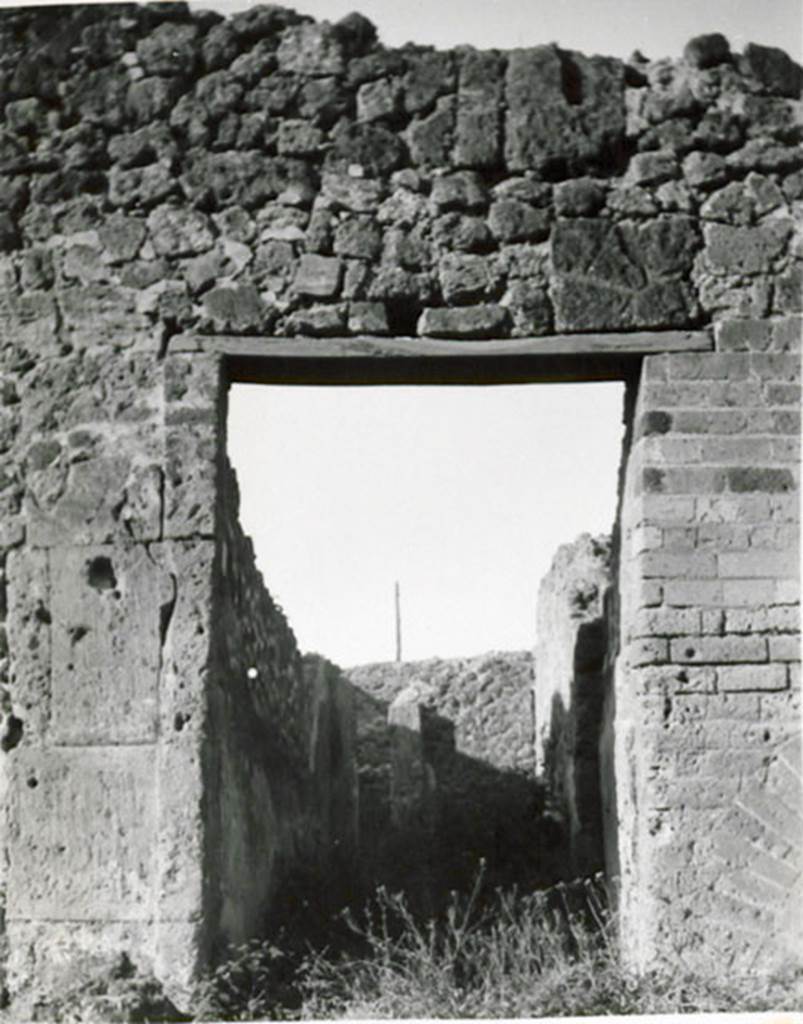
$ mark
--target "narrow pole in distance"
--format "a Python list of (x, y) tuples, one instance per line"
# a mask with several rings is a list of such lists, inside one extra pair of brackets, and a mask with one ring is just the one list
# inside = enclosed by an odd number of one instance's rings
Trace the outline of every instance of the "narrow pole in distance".
[(401, 644), (401, 623), (400, 600), (400, 590), (398, 581), (396, 581), (394, 586), (395, 600), (395, 614), (396, 636), (396, 663), (401, 662), (402, 645)]

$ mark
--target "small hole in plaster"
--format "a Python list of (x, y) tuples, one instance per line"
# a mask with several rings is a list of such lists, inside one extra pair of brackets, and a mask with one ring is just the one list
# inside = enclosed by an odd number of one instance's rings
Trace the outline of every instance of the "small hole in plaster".
[[(98, 556), (87, 563), (87, 581), (91, 587), (99, 591), (115, 590), (117, 583), (111, 560), (105, 556)], [(114, 594), (119, 597), (119, 592)]]
[(38, 778), (32, 776), (27, 779), (27, 786), (32, 789), (37, 788), (38, 784)]
[(685, 657), (689, 658), (693, 658), (696, 653), (695, 649), (692, 647), (687, 647), (685, 651)]
[(8, 716), (4, 724), (2, 739), (0, 741), (0, 747), (4, 752), (8, 752), (16, 747), (22, 739), (23, 731), (23, 721), (12, 714)]
[(183, 727), (190, 719), (191, 715), (177, 712), (174, 717), (174, 729), (178, 732), (182, 731)]
[(43, 624), (50, 624), (52, 620), (50, 612), (40, 601), (34, 613), (34, 616), (37, 621)]
[(769, 742), (771, 738), (771, 733), (769, 729), (765, 729), (763, 733), (763, 741), (765, 742)]
[(74, 646), (88, 634), (88, 627), (81, 625), (70, 628), (69, 633), (71, 642)]

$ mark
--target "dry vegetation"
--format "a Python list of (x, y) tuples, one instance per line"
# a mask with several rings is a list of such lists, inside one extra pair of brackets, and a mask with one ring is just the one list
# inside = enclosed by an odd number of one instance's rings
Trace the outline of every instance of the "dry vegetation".
[(615, 919), (606, 911), (597, 882), (527, 894), (505, 891), (484, 894), (479, 880), (467, 898), (454, 895), (445, 913), (436, 919), (416, 920), (403, 896), (380, 890), (359, 916), (342, 915), (329, 947), (301, 955), (282, 943), (252, 943), (238, 949), (200, 987), (195, 1019), (249, 1020), (257, 1017), (278, 1019), (403, 1018), (495, 1018), (779, 1010), (803, 1009), (803, 974), (739, 975), (724, 971), (699, 973), (671, 963), (639, 976), (622, 967), (618, 954)]

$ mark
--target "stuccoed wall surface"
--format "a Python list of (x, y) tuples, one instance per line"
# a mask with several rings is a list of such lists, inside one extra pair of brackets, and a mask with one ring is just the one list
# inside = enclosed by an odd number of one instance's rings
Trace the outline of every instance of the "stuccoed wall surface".
[[(170, 347), (174, 334), (423, 334), (457, 339), (694, 326), (712, 330), (716, 351), (645, 359), (621, 514), (620, 639), (611, 722), (625, 932), (640, 963), (698, 940), (703, 953), (741, 963), (782, 958), (794, 945), (786, 915), (799, 865), (798, 643), (797, 512), (801, 282), (801, 70), (779, 51), (753, 46), (734, 56), (721, 36), (693, 40), (680, 60), (624, 63), (539, 47), (508, 53), (381, 48), (363, 18), (320, 26), (279, 7), (258, 8), (225, 20), (172, 5), (3, 10), (0, 20), (0, 599), (6, 805), (6, 911), (12, 991), (82, 951), (89, 957), (126, 949), (180, 986), (206, 954), (205, 795), (216, 652), (210, 611), (218, 554), (216, 483), (223, 446), (220, 368), (214, 356)], [(92, 840), (102, 820), (126, 837), (116, 875), (101, 871)]]
[(585, 533), (570, 544), (561, 545), (538, 590), (535, 703), (535, 754), (538, 771), (544, 777), (552, 806), (562, 819), (566, 845), (566, 869), (570, 878), (585, 877), (603, 869), (599, 746), (605, 683), (604, 675), (609, 633), (605, 617), (605, 596), (611, 584), (611, 542), (608, 536), (592, 537)]

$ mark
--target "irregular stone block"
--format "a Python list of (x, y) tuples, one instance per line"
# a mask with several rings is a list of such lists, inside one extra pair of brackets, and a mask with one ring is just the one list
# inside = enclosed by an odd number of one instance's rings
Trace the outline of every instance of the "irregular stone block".
[(719, 32), (694, 36), (684, 47), (683, 56), (686, 61), (694, 67), (703, 69), (716, 66), (728, 62), (730, 58), (730, 47), (727, 39)]
[(500, 242), (541, 241), (549, 236), (550, 218), (549, 210), (535, 209), (525, 203), (512, 199), (494, 202), (489, 210), (488, 223), (493, 234)]
[(179, 191), (179, 185), (167, 162), (159, 162), (143, 167), (137, 167), (126, 170), (116, 166), (112, 167), (109, 174), (109, 200), (113, 206), (131, 207), (136, 206), (147, 208), (161, 202)]
[(71, 82), (71, 87), (63, 98), (65, 113), (70, 121), (76, 123), (81, 122), (101, 124), (113, 129), (119, 128), (124, 121), (130, 80), (125, 72), (118, 64), (90, 71)]
[(441, 258), (439, 266), (439, 279), (444, 297), (447, 302), (463, 304), (476, 300), (493, 296), (499, 285), (499, 275), (497, 269), (490, 259), (481, 255), (448, 253)]
[(128, 87), (125, 103), (126, 114), (137, 125), (145, 125), (167, 117), (180, 94), (180, 87), (177, 79), (157, 76), (151, 76), (132, 82)]
[(232, 27), (231, 23), (222, 22), (211, 27), (203, 38), (201, 45), (201, 56), (204, 67), (209, 71), (228, 68), (239, 53), (239, 45), (237, 35)]
[(361, 168), (361, 173), (368, 177), (384, 178), (407, 162), (407, 152), (404, 142), (394, 133), (379, 125), (358, 123), (351, 124), (342, 120), (332, 132), (332, 145), (326, 157), (325, 167), (330, 170), (347, 170), (353, 167)]
[(167, 206), (159, 206), (148, 215), (147, 224), (151, 242), (157, 254), (173, 257), (191, 255), (208, 250), (213, 246), (214, 238), (206, 216), (198, 211), (191, 209), (183, 209)]
[(199, 28), (195, 23), (161, 22), (155, 30), (137, 43), (136, 52), (142, 65), (147, 73), (153, 75), (188, 75), (194, 71), (199, 54)]
[(780, 48), (763, 46), (749, 42), (739, 60), (742, 72), (758, 80), (765, 89), (772, 94), (794, 98), (799, 98), (803, 84), (803, 69), (797, 64)]
[(387, 313), (384, 303), (378, 302), (350, 302), (348, 309), (348, 329), (351, 334), (362, 334), (380, 336), (384, 336), (390, 333), (388, 324)]
[(300, 294), (323, 298), (335, 296), (339, 292), (342, 275), (342, 264), (339, 259), (311, 254), (304, 254), (299, 262), (293, 285), (295, 291)]
[(404, 79), (404, 106), (406, 111), (411, 114), (423, 113), (430, 109), (438, 97), (450, 92), (454, 87), (454, 73), (453, 56), (450, 52), (425, 51), (418, 53), (412, 53), (407, 56), (407, 72)]
[(443, 97), (437, 100), (435, 110), (427, 116), (415, 120), (409, 125), (406, 135), (413, 163), (421, 167), (449, 167), (454, 133), (456, 103), (454, 97)]
[(189, 198), (195, 205), (211, 202), (219, 211), (236, 204), (248, 210), (259, 208), (291, 186), (297, 185), (301, 187), (312, 185), (314, 178), (312, 170), (304, 161), (288, 157), (269, 157), (257, 151), (211, 153), (195, 150), (188, 154), (180, 184)]
[(483, 183), (477, 175), (469, 170), (434, 178), (430, 199), (432, 204), (439, 213), (454, 209), (472, 211), (484, 210), (488, 203), (488, 193)]
[(697, 188), (716, 188), (724, 184), (728, 178), (726, 161), (717, 153), (693, 152), (686, 157), (683, 162), (683, 175), (690, 186)]
[(146, 225), (141, 219), (128, 217), (119, 214), (115, 214), (108, 218), (100, 228), (98, 233), (100, 243), (103, 249), (104, 258), (111, 263), (118, 263), (129, 262), (135, 258), (146, 236)]
[(590, 58), (550, 46), (544, 46), (526, 50), (512, 50), (508, 57), (505, 94), (507, 103), (505, 157), (510, 170), (565, 168), (576, 172), (590, 166), (608, 167), (623, 143), (625, 126), (624, 103), (624, 69), (620, 62), (609, 58), (595, 57)]
[(400, 90), (398, 82), (390, 79), (382, 78), (376, 81), (368, 82), (360, 86), (357, 95), (357, 115), (359, 121), (372, 121), (395, 117), (400, 105)]
[(445, 338), (482, 339), (504, 338), (508, 336), (510, 329), (509, 312), (504, 307), (496, 305), (476, 305), (462, 308), (428, 308), (424, 310), (419, 320), (417, 332), (420, 336)]
[(673, 153), (659, 151), (638, 153), (633, 156), (630, 162), (624, 179), (630, 183), (641, 186), (647, 186), (656, 185), (676, 177), (678, 173), (677, 159)]
[(606, 194), (604, 185), (589, 178), (580, 178), (570, 181), (562, 182), (555, 186), (554, 196), (556, 211), (560, 216), (573, 217), (586, 217), (593, 216), (605, 203)]
[(336, 30), (328, 23), (317, 23), (307, 22), (287, 28), (283, 33), (276, 55), (280, 69), (287, 73), (298, 73), (311, 76), (338, 75), (344, 71), (344, 59), (341, 41)]
[(369, 213), (377, 209), (386, 192), (385, 187), (383, 183), (350, 176), (346, 174), (324, 173), (322, 180), (322, 194), (337, 207), (360, 213)]
[(158, 688), (161, 651), (160, 610), (174, 597), (168, 580), (141, 545), (132, 547), (57, 549), (51, 553), (53, 669), (51, 687), (51, 738), (54, 743), (79, 746), (154, 742), (157, 735)]
[(501, 302), (506, 307), (510, 310), (513, 322), (512, 336), (519, 337), (537, 336), (550, 333), (552, 325), (552, 310), (547, 289), (529, 281), (516, 280), (511, 282)]
[(791, 228), (789, 221), (780, 221), (757, 228), (734, 227), (722, 224), (704, 224), (705, 250), (705, 259), (708, 266), (716, 273), (737, 275), (767, 273), (773, 262), (782, 253)]
[(338, 20), (335, 26), (335, 30), (348, 55), (352, 57), (359, 56), (372, 49), (377, 40), (377, 29), (370, 20), (361, 14), (353, 12)]
[(504, 60), (496, 53), (467, 50), (459, 55), (459, 67), (456, 132), (454, 155), (454, 162), (457, 166), (479, 168), (498, 166), (501, 158), (501, 109), (504, 75)]
[(14, 822), (7, 847), (9, 863), (7, 911), (12, 919), (63, 921), (145, 921), (152, 915), (157, 792), (153, 748), (148, 746), (34, 750), (20, 749), (11, 762), (9, 819)]
[(380, 232), (372, 217), (357, 215), (347, 215), (338, 224), (334, 233), (334, 241), (333, 245), (335, 253), (342, 256), (373, 260), (377, 258), (381, 249), (381, 237)]
[(287, 318), (286, 326), (289, 334), (318, 337), (343, 335), (345, 331), (346, 319), (346, 308), (340, 304), (328, 306), (320, 304), (296, 311)]
[(435, 220), (432, 227), (432, 237), (437, 247), (446, 250), (452, 250), (460, 252), (481, 252), (492, 248), (494, 243), (493, 235), (488, 225), (483, 219), (456, 212), (452, 212), (443, 215)]
[(614, 224), (589, 220), (558, 221), (553, 229), (551, 241), (553, 269), (552, 293), (558, 330), (615, 329), (660, 326), (683, 326), (693, 321), (695, 314), (693, 293), (687, 281), (699, 242), (693, 220), (679, 216), (665, 216), (653, 222)]
[(279, 123), (278, 140), (278, 150), (280, 154), (295, 155), (307, 155), (317, 153), (323, 141), (323, 133), (307, 121), (301, 120), (284, 119)]

